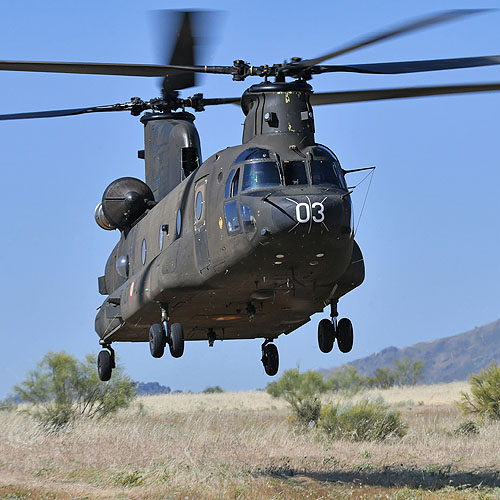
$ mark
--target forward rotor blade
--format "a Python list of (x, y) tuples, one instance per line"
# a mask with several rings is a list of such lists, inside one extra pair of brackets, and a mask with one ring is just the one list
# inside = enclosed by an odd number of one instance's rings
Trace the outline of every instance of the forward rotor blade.
[(116, 105), (90, 107), (88, 108), (79, 108), (59, 110), (20, 113), (0, 115), (0, 120), (15, 120), (22, 119), (41, 118), (60, 117), (85, 114), (87, 113), (117, 111), (124, 111), (130, 109), (130, 105), (126, 104), (115, 104)]
[(298, 64), (299, 67), (311, 67), (329, 59), (342, 55), (378, 42), (392, 38), (433, 25), (448, 22), (466, 16), (489, 11), (490, 9), (468, 9), (466, 10), (456, 10), (446, 11), (421, 18), (372, 35), (354, 42), (341, 48), (328, 53), (322, 56), (312, 59), (300, 61)]
[(102, 63), (60, 62), (30, 61), (0, 61), (0, 70), (59, 73), (106, 75), (150, 77), (164, 77), (171, 70), (178, 70), (203, 73), (213, 73), (232, 74), (233, 66), (205, 66), (171, 65), (137, 64)]
[(500, 55), (488, 56), (459, 58), (413, 61), (406, 61), (383, 63), (374, 63), (370, 64), (318, 66), (314, 72), (322, 73), (333, 72), (346, 72), (370, 74), (397, 74), (434, 71), (485, 66), (496, 65), (500, 65)]
[[(187, 11), (179, 13), (182, 17), (178, 30), (174, 48), (170, 60), (165, 60), (170, 65), (188, 65), (193, 66), (195, 61), (195, 41), (192, 31), (192, 13)], [(162, 94), (164, 96), (173, 91), (191, 87), (195, 85), (195, 75), (193, 72), (173, 69), (167, 71), (162, 83)], [(161, 14), (168, 15), (173, 13), (166, 11)]]
[(446, 86), (412, 87), (403, 88), (381, 89), (317, 93), (311, 95), (310, 99), (311, 105), (321, 105), (360, 102), (379, 100), (420, 97), (440, 95), (470, 93), (477, 92), (500, 91), (500, 83), (487, 83), (485, 84), (474, 84)]

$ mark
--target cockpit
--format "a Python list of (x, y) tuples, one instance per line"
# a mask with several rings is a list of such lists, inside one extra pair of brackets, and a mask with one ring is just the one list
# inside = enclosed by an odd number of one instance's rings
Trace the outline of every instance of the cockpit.
[(276, 153), (260, 148), (249, 148), (239, 155), (234, 162), (234, 167), (228, 177), (226, 185), (226, 198), (235, 196), (239, 188), (240, 175), (242, 177), (241, 184), (241, 192), (245, 192), (283, 186), (308, 186), (313, 185), (346, 189), (339, 161), (333, 153), (324, 146), (313, 146), (305, 155), (304, 160), (285, 160), (281, 161)]

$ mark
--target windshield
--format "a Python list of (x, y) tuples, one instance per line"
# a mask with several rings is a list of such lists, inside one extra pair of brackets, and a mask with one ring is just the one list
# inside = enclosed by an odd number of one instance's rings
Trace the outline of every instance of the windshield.
[(312, 183), (315, 185), (333, 185), (338, 187), (342, 187), (341, 181), (338, 177), (336, 172), (334, 169), (334, 163), (332, 159), (328, 158), (319, 158), (311, 161), (311, 167)]
[(263, 161), (261, 162), (254, 162), (246, 164), (244, 168), (242, 187), (242, 191), (273, 186), (277, 186), (281, 185), (281, 181), (278, 166), (275, 162), (269, 161)]
[(326, 148), (321, 146), (313, 147), (313, 157), (310, 162), (312, 183), (314, 185), (327, 185), (345, 188), (342, 177), (340, 164), (334, 155)]
[(283, 167), (285, 182), (286, 185), (295, 185), (308, 184), (308, 182), (305, 165), (304, 161), (283, 161)]

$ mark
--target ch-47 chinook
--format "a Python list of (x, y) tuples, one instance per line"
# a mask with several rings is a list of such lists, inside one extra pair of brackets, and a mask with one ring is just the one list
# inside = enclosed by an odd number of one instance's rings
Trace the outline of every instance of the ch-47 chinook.
[[(0, 61), (0, 70), (163, 77), (162, 97), (145, 101), (135, 97), (123, 104), (0, 116), (2, 120), (76, 115), (95, 112), (129, 111), (140, 118), (145, 130), (145, 148), (138, 153), (145, 161), (145, 181), (129, 177), (117, 179), (107, 187), (94, 215), (98, 225), (107, 230), (119, 229), (121, 237), (106, 263), (105, 274), (98, 279), (100, 293), (107, 296), (97, 314), (95, 325), (103, 349), (98, 356), (98, 373), (103, 382), (110, 379), (115, 364), (112, 342), (149, 342), (152, 357), (161, 358), (167, 345), (173, 357), (183, 356), (185, 340), (207, 340), (211, 346), (216, 340), (262, 338), (262, 362), (268, 376), (277, 374), (279, 361), (275, 340), (281, 333), (288, 334), (308, 322), (311, 315), (330, 307), (330, 319), (322, 319), (318, 326), (319, 350), (330, 353), (336, 340), (340, 352), (350, 352), (353, 342), (353, 328), (349, 318), (338, 319), (338, 299), (361, 284), (364, 278), (363, 256), (354, 238), (350, 194), (344, 175), (353, 171), (344, 170), (333, 152), (326, 146), (315, 143), (313, 105), (317, 105), (500, 90), (500, 83), (475, 84), (314, 93), (308, 82), (313, 75), (332, 72), (395, 74), (495, 65), (500, 63), (500, 56), (494, 56), (350, 65), (326, 65), (322, 62), (373, 43), (433, 25), (481, 12), (477, 10), (459, 10), (434, 14), (367, 37), (317, 58), (304, 60), (297, 58), (281, 64), (253, 66), (239, 59), (230, 66), (195, 66), (195, 37), (192, 31), (192, 13), (183, 12), (169, 64), (161, 65)], [(242, 144), (219, 151), (202, 162), (200, 143), (193, 116), (184, 109), (189, 107), (202, 112), (206, 106), (240, 103), (245, 116)], [(183, 99), (177, 91), (194, 86), (196, 73), (230, 74), (238, 82), (255, 75), (264, 79), (236, 98), (206, 98), (199, 94)]]

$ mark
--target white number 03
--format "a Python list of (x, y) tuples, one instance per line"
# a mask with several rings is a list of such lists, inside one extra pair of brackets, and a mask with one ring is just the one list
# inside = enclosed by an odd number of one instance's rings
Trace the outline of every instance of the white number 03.
[(311, 204), (305, 203), (304, 202), (296, 204), (296, 216), (297, 222), (302, 223), (306, 223), (310, 221), (312, 215), (312, 220), (317, 223), (323, 222), (325, 218), (324, 211), (325, 208), (322, 202), (315, 202)]

